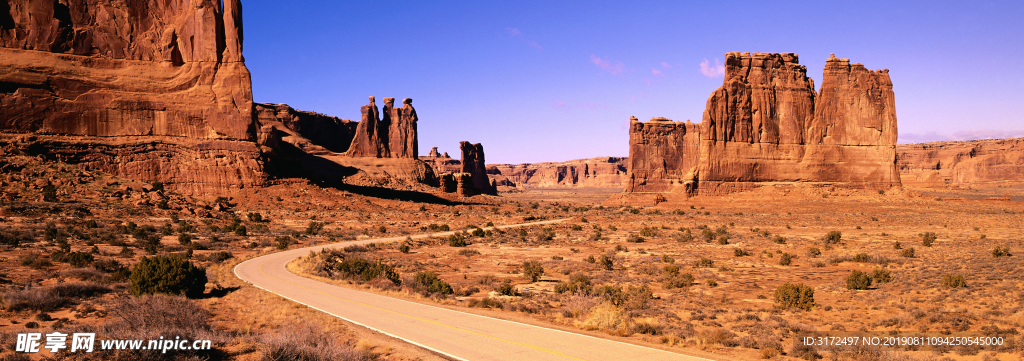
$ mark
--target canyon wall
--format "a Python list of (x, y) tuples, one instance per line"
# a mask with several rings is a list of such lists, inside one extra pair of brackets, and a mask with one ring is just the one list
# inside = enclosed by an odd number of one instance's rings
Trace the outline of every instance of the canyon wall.
[(487, 174), (496, 181), (496, 185), (501, 186), (535, 188), (570, 187), (582, 187), (605, 188), (620, 187), (624, 184), (628, 163), (628, 158), (622, 157), (600, 157), (596, 158), (572, 160), (564, 162), (554, 162), (515, 164), (492, 164), (487, 166)]
[(937, 142), (914, 144), (903, 144), (896, 146), (897, 162), (904, 185), (911, 187), (933, 187), (966, 186), (988, 183), (1024, 183), (1024, 138), (1009, 139)]
[[(240, 1), (183, 0), (113, 2), (78, 0), (54, 1), (32, 0), (5, 0), (6, 9), (0, 8), (0, 131), (8, 134), (33, 133), (33, 141), (10, 144), (48, 144), (57, 153), (51, 154), (44, 148), (32, 148), (45, 156), (79, 159), (87, 166), (101, 167), (123, 177), (153, 182), (164, 182), (169, 188), (197, 192), (214, 192), (262, 184), (265, 180), (256, 140), (250, 76), (242, 57), (242, 22)], [(204, 149), (216, 149), (218, 160), (186, 159), (180, 155)], [(57, 154), (79, 148), (88, 155)]]
[(644, 124), (632, 118), (630, 130), (630, 166), (625, 187), (626, 192), (676, 192), (691, 195), (716, 195), (753, 188), (764, 182), (822, 182), (857, 188), (886, 189), (901, 186), (895, 163), (896, 119), (893, 93), (887, 70), (869, 71), (862, 65), (832, 56), (827, 60), (820, 94), (815, 92), (814, 84), (794, 53), (727, 53), (724, 84), (710, 95), (701, 124), (677, 123), (660, 117)]
[(256, 103), (255, 107), (258, 121), (262, 124), (278, 122), (285, 127), (299, 134), (311, 142), (332, 152), (343, 153), (348, 150), (354, 138), (357, 122), (317, 113), (298, 110), (294, 109), (286, 104), (272, 104)]

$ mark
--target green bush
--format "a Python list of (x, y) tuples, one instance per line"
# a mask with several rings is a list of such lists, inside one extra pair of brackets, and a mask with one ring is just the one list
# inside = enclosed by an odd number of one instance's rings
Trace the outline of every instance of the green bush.
[(839, 231), (832, 231), (823, 237), (823, 241), (827, 244), (837, 244), (841, 242), (842, 240), (842, 233)]
[(780, 257), (779, 264), (785, 266), (791, 265), (794, 256), (788, 253), (783, 253)]
[(464, 236), (460, 233), (456, 233), (458, 234), (453, 234), (448, 237), (449, 246), (454, 247), (463, 247), (468, 246)]
[(160, 293), (165, 294), (181, 294), (193, 299), (203, 294), (207, 278), (205, 270), (201, 267), (197, 267), (183, 257), (174, 255), (175, 256), (162, 256), (144, 257), (132, 270), (129, 278), (131, 282), (130, 289), (131, 294), (135, 296)]
[(750, 253), (741, 248), (734, 248), (734, 255), (735, 257), (739, 257), (748, 256), (749, 254)]
[(411, 248), (411, 246), (407, 243), (402, 243), (398, 248), (399, 251), (406, 254), (410, 252)]
[(792, 284), (787, 282), (774, 291), (774, 300), (777, 307), (782, 309), (797, 308), (809, 311), (815, 306), (814, 297), (814, 289), (804, 284)]
[(91, 253), (83, 252), (71, 252), (67, 254), (67, 261), (72, 267), (79, 268), (84, 267), (94, 261), (94, 257)]
[(182, 245), (188, 245), (193, 242), (192, 241), (192, 237), (190, 234), (186, 233), (180, 233), (178, 236), (178, 242)]
[(535, 261), (528, 261), (523, 264), (523, 273), (525, 277), (530, 278), (531, 282), (535, 282), (539, 281), (541, 277), (545, 272), (543, 266), (539, 262)]
[(947, 274), (943, 276), (941, 283), (943, 287), (948, 288), (954, 288), (967, 287), (965, 279), (962, 275), (957, 275)]
[(853, 270), (846, 280), (846, 285), (847, 289), (860, 290), (865, 290), (869, 288), (872, 284), (872, 280), (870, 276), (866, 273), (857, 270)]
[(393, 265), (385, 264), (379, 260), (371, 261), (357, 256), (341, 260), (333, 265), (333, 269), (343, 277), (357, 280), (363, 282), (368, 282), (375, 279), (387, 279), (397, 286), (401, 286), (401, 280)]
[(436, 273), (428, 271), (418, 272), (414, 275), (414, 282), (425, 287), (427, 292), (443, 295), (453, 294), (454, 292), (451, 286), (446, 282), (438, 278)]
[(297, 242), (288, 235), (283, 235), (275, 237), (276, 248), (280, 250), (286, 249), (292, 244)]
[(892, 281), (891, 271), (881, 268), (876, 268), (870, 273), (870, 278), (876, 283), (887, 283)]
[(713, 267), (714, 263), (711, 259), (705, 257), (701, 257), (699, 260), (695, 261), (695, 267), (704, 268), (708, 268)]
[(506, 279), (494, 290), (499, 294), (507, 296), (517, 296), (518, 294), (517, 289), (512, 285), (510, 280)]
[(245, 226), (243, 225), (238, 225), (238, 226), (234, 228), (234, 233), (238, 236), (247, 236), (247, 230)]
[(586, 294), (590, 293), (592, 289), (591, 279), (587, 276), (583, 274), (576, 274), (571, 277), (570, 278), (569, 282), (561, 282), (555, 285), (554, 290), (557, 294), (566, 293), (573, 294), (579, 292)]

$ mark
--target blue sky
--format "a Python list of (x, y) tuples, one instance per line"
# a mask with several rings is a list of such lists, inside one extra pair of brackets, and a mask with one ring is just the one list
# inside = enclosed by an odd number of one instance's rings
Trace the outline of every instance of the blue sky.
[(485, 145), (487, 163), (523, 163), (628, 155), (627, 121), (632, 114), (642, 120), (657, 116), (699, 122), (708, 97), (724, 80), (717, 66), (726, 52), (796, 52), (818, 86), (829, 52), (874, 69), (888, 68), (894, 84), (901, 143), (957, 139), (1024, 137), (1024, 4), (1020, 1), (992, 2), (803, 2), (795, 1), (747, 2), (663, 1), (638, 4), (594, 1), (436, 2), (305, 1), (291, 2), (243, 0), (245, 62), (252, 73), (254, 99), (258, 102), (286, 103), (296, 108), (356, 120), (367, 96), (413, 98), (419, 117), (421, 155), (434, 146), (455, 155), (461, 139)]

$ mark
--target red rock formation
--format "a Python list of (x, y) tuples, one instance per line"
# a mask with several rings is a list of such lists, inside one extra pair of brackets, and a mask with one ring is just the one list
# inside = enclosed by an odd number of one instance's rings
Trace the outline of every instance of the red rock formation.
[(347, 119), (343, 119), (318, 113), (296, 110), (285, 104), (275, 104), (255, 103), (257, 118), (260, 124), (278, 122), (289, 129), (296, 132), (313, 143), (322, 147), (332, 152), (343, 153), (347, 151), (353, 140), (358, 123)]
[(572, 160), (564, 162), (555, 162), (516, 164), (492, 164), (487, 167), (487, 173), (499, 185), (505, 186), (540, 187), (544, 188), (553, 187), (586, 187), (603, 188), (622, 187), (628, 166), (628, 159), (624, 157), (599, 157), (595, 158)]
[(370, 103), (361, 107), (362, 119), (358, 124), (350, 147), (346, 154), (351, 157), (373, 157), (378, 158), (387, 157), (385, 143), (382, 143), (379, 136), (380, 120), (378, 109), (375, 103), (375, 97), (369, 96)]
[(968, 186), (990, 183), (1024, 183), (1024, 138), (1010, 139), (937, 142), (929, 143), (896, 145), (897, 161), (903, 183), (907, 187), (935, 187)]
[(392, 158), (418, 158), (418, 145), (417, 124), (418, 118), (415, 110), (412, 106), (412, 99), (406, 97), (403, 101), (403, 108), (392, 108), (394, 112), (386, 112), (384, 116), (388, 118), (389, 124), (389, 150)]
[(744, 53), (727, 53), (724, 85), (711, 94), (700, 125), (671, 123), (662, 118), (646, 123), (632, 122), (630, 137), (630, 168), (626, 192), (684, 192), (690, 195), (702, 194), (713, 195), (756, 187), (760, 182), (831, 182), (853, 187), (885, 189), (901, 185), (895, 165), (896, 120), (892, 87), (887, 71), (869, 71), (862, 66), (832, 57), (827, 61), (821, 95), (816, 96), (813, 81), (806, 76), (806, 68), (799, 64), (796, 54)]
[[(220, 171), (179, 157), (169, 157), (160, 162), (151, 161), (150, 153), (127, 153), (110, 149), (108, 154), (118, 154), (118, 175), (148, 181), (162, 181), (172, 188), (203, 189), (228, 189), (254, 183), (263, 178), (256, 144), (250, 78), (242, 58), (241, 4), (236, 0), (221, 2), (210, 0), (184, 1), (180, 0), (116, 2), (76, 0), (55, 1), (5, 0), (6, 11), (0, 11), (0, 130), (15, 133), (34, 133), (40, 136), (68, 135), (60, 141), (79, 142), (63, 149), (87, 149), (90, 144), (140, 149), (154, 143), (173, 154), (172, 147), (217, 148), (223, 157), (213, 163), (227, 169), (256, 172), (251, 182), (235, 177), (218, 175)], [(108, 140), (95, 137), (123, 137), (134, 142), (109, 145)], [(190, 177), (178, 177), (173, 174), (194, 174)], [(222, 141), (238, 141), (228, 147)]]
[(466, 141), (461, 141), (460, 146), (462, 153), (461, 165), (462, 167), (461, 172), (470, 174), (474, 186), (478, 194), (497, 195), (497, 190), (495, 185), (491, 182), (487, 176), (484, 152), (482, 145), (480, 143), (472, 144)]

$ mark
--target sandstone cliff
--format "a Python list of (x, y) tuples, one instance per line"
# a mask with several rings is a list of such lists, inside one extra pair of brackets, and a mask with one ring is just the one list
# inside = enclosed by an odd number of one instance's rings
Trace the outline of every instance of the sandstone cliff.
[[(0, 131), (8, 133), (32, 133), (55, 149), (89, 149), (91, 144), (104, 149), (81, 160), (96, 167), (111, 159), (122, 163), (111, 171), (127, 178), (163, 182), (173, 189), (213, 191), (263, 183), (264, 176), (257, 146), (249, 72), (243, 64), (241, 6), (240, 1), (183, 0), (115, 2), (76, 0), (57, 1), (7, 0), (0, 16)], [(188, 160), (178, 155), (212, 147), (224, 157), (210, 163)], [(232, 171), (212, 170), (211, 163)], [(104, 137), (123, 137), (112, 142)]]
[(255, 107), (258, 121), (261, 125), (274, 122), (278, 122), (287, 128), (296, 132), (311, 142), (332, 152), (343, 153), (348, 150), (353, 140), (358, 123), (347, 119), (343, 119), (318, 113), (296, 110), (286, 104), (272, 104), (256, 103)]
[(929, 143), (896, 145), (897, 162), (904, 185), (911, 187), (933, 187), (968, 186), (989, 183), (1024, 183), (1024, 138), (1011, 139), (937, 142)]
[(815, 92), (814, 85), (795, 54), (755, 53), (727, 53), (724, 85), (711, 94), (701, 124), (676, 123), (660, 117), (644, 124), (632, 119), (630, 132), (630, 165), (626, 192), (678, 192), (690, 195), (714, 195), (752, 188), (763, 182), (825, 182), (860, 188), (885, 189), (901, 186), (895, 163), (896, 120), (893, 91), (887, 70), (869, 71), (861, 65), (831, 56), (827, 61), (820, 95)]

